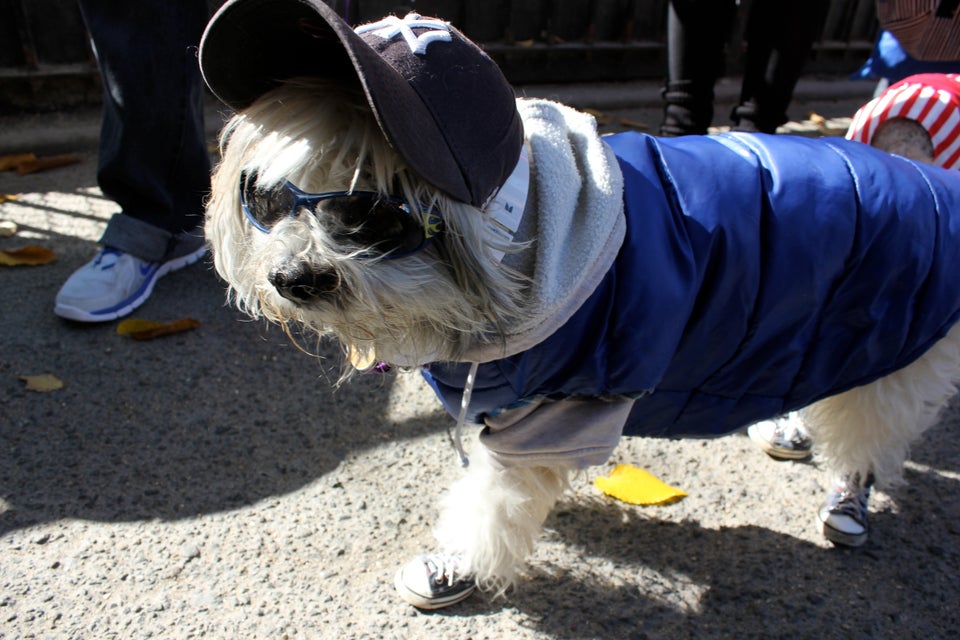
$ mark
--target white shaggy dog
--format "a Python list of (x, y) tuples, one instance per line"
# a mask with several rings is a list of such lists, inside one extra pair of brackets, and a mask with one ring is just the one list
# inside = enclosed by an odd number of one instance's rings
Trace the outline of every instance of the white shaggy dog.
[(802, 414), (825, 463), (842, 481), (821, 513), (826, 533), (842, 545), (863, 543), (867, 496), (871, 482), (896, 483), (911, 442), (934, 422), (960, 379), (960, 282), (960, 217), (960, 177), (883, 154), (856, 143), (737, 135), (663, 142), (633, 133), (601, 140), (590, 117), (552, 102), (515, 100), (491, 60), (447, 23), (410, 14), (352, 30), (320, 0), (232, 0), (212, 19), (201, 46), (201, 65), (210, 88), (239, 112), (226, 126), (205, 227), (217, 267), (238, 306), (250, 315), (336, 337), (357, 369), (381, 362), (420, 368), (461, 427), (467, 421), (483, 424), (482, 446), (446, 499), (437, 533), (441, 552), (418, 557), (397, 574), (397, 587), (408, 602), (427, 609), (466, 599), (476, 585), (499, 592), (511, 585), (573, 470), (605, 461), (622, 435), (715, 436), (806, 406)]

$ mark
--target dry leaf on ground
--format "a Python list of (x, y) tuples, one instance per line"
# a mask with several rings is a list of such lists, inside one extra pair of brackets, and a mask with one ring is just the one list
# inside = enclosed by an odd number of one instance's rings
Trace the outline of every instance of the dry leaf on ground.
[(51, 374), (42, 374), (40, 375), (21, 375), (20, 379), (26, 383), (26, 390), (38, 392), (48, 392), (62, 389), (64, 385), (63, 382)]
[(82, 160), (79, 156), (72, 154), (63, 154), (38, 157), (32, 153), (24, 153), (20, 154), (0, 155), (0, 171), (15, 170), (19, 176), (78, 163)]
[(32, 153), (23, 153), (21, 154), (16, 154), (0, 155), (0, 171), (12, 170), (24, 163), (35, 161), (38, 158)]
[(22, 176), (27, 174), (61, 167), (78, 163), (82, 160), (78, 156), (71, 154), (62, 154), (53, 156), (40, 157), (30, 161), (23, 162), (16, 167), (17, 174)]
[(136, 318), (122, 321), (117, 328), (117, 334), (122, 335), (127, 335), (136, 340), (148, 340), (167, 335), (188, 331), (200, 326), (200, 322), (190, 318), (186, 318), (166, 323), (145, 320)]
[(0, 193), (0, 204), (17, 200), (21, 194), (6, 194)]
[(39, 246), (28, 246), (20, 249), (5, 251), (0, 251), (0, 265), (5, 266), (34, 266), (48, 264), (56, 260), (56, 255), (52, 250)]
[(602, 492), (626, 503), (638, 505), (666, 505), (677, 501), (687, 496), (684, 491), (668, 485), (646, 471), (627, 464), (619, 464), (605, 477), (599, 477), (595, 478), (595, 484)]

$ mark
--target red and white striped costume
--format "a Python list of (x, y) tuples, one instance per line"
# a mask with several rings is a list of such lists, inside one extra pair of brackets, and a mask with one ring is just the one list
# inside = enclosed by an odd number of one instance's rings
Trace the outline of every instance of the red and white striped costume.
[(960, 74), (919, 74), (910, 76), (891, 86), (880, 95), (859, 109), (853, 119), (845, 138), (869, 144), (879, 125), (889, 119), (898, 117), (914, 120), (921, 124), (929, 134), (933, 145), (934, 163), (939, 166), (951, 169), (960, 169)]

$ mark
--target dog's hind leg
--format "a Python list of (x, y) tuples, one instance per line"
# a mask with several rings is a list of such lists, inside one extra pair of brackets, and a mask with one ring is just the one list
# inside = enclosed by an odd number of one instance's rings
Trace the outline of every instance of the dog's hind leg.
[(820, 401), (804, 410), (803, 417), (812, 435), (818, 456), (838, 482), (820, 513), (825, 535), (834, 542), (855, 547), (866, 540), (866, 501), (874, 478), (880, 486), (894, 486), (902, 481), (902, 466), (909, 453), (910, 445), (936, 421), (942, 409), (956, 392), (960, 374), (960, 325), (956, 325), (921, 357), (906, 367), (872, 383)]

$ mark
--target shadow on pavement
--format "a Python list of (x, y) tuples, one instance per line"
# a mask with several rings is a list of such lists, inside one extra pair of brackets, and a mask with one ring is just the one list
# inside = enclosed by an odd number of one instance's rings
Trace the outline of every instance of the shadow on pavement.
[[(291, 492), (335, 468), (346, 453), (447, 425), (441, 419), (395, 425), (386, 416), (393, 376), (361, 375), (337, 391), (333, 389), (339, 357), (333, 345), (305, 343), (323, 359), (307, 356), (278, 328), (248, 320), (225, 304), (225, 288), (215, 275), (209, 259), (161, 279), (150, 299), (130, 316), (160, 321), (192, 317), (202, 324), (191, 332), (140, 342), (116, 334), (116, 321), (93, 326), (69, 322), (53, 316), (53, 297), (68, 276), (96, 253), (95, 241), (115, 206), (94, 190), (92, 153), (78, 166), (22, 178), (0, 174), (0, 192), (29, 194), (0, 206), (1, 217), (15, 219), (20, 228), (16, 237), (0, 240), (0, 250), (36, 243), (53, 249), (59, 257), (52, 265), (0, 269), (4, 334), (0, 363), (0, 533), (64, 517), (99, 521), (166, 520), (231, 509), (271, 496)], [(27, 391), (20, 375), (53, 374), (64, 382), (64, 389), (47, 394)]]

